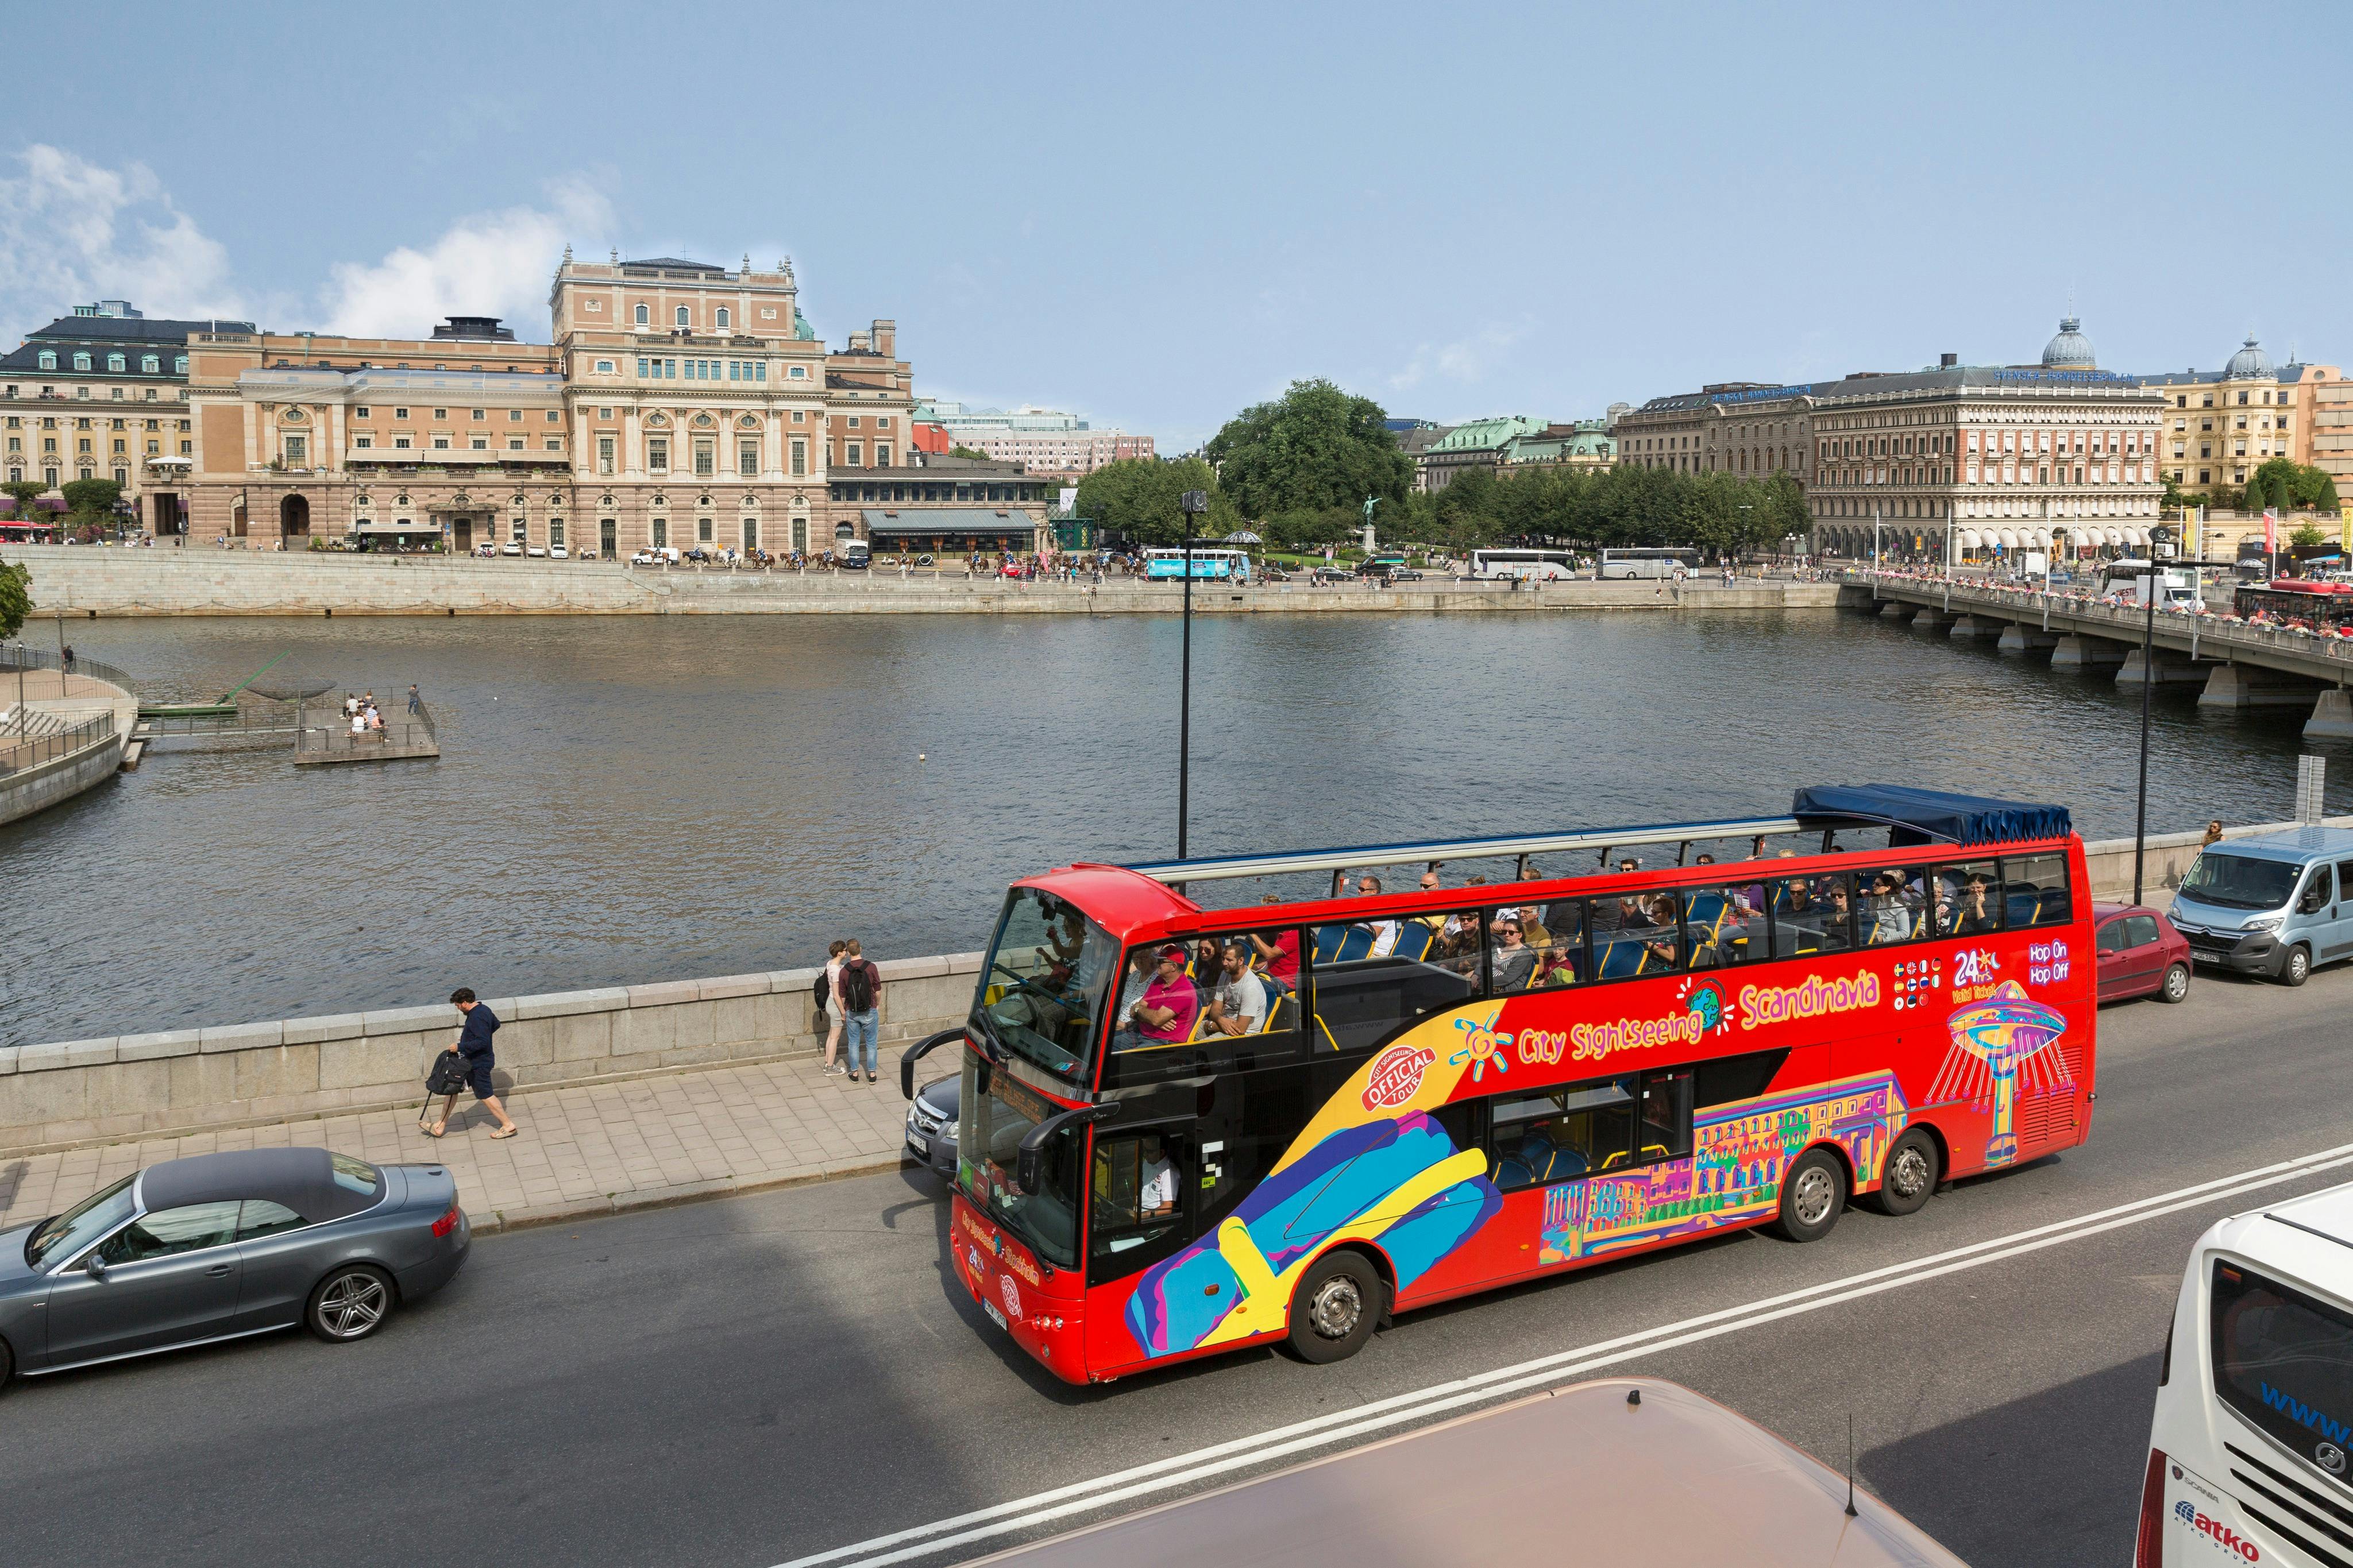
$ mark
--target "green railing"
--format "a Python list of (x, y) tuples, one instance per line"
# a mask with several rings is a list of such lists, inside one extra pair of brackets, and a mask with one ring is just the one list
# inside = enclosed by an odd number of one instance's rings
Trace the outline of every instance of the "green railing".
[[(60, 656), (55, 652), (19, 643), (0, 645), (0, 669), (58, 669), (66, 668)], [(77, 655), (67, 673), (85, 676), (117, 686), (129, 694), (136, 695), (137, 688), (133, 679), (125, 671), (108, 663)]]

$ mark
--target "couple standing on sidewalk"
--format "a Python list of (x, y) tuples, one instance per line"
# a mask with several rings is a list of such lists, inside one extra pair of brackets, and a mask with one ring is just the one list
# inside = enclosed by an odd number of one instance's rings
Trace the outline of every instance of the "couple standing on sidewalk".
[[(858, 939), (832, 942), (828, 964), (814, 988), (818, 1009), (831, 1016), (826, 1047), (826, 1073), (845, 1075), (845, 1085), (858, 1081), (862, 1041), (865, 1082), (878, 1082), (879, 1009), (883, 983), (876, 965), (862, 955)], [(837, 1051), (847, 1034), (846, 1066), (837, 1064)]]

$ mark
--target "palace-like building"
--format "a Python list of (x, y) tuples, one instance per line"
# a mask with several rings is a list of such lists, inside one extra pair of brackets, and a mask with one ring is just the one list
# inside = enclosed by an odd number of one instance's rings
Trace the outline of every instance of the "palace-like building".
[[(229, 322), (190, 333), (187, 398), (195, 436), (180, 502), (195, 543), (225, 536), (258, 548), (306, 548), (314, 537), (434, 538), (461, 552), (486, 542), (612, 558), (650, 546), (813, 551), (865, 532), (866, 473), (899, 479), (912, 458), (913, 371), (895, 353), (895, 323), (879, 319), (839, 350), (821, 342), (800, 310), (792, 267), (730, 269), (677, 258), (578, 263), (567, 250), (551, 288), (552, 342), (522, 343), (493, 318), (453, 317), (425, 339), (366, 339), (232, 330)], [(1049, 485), (1009, 466), (994, 479), (1008, 508), (979, 520), (941, 517), (938, 532), (1028, 548), (1043, 519)], [(151, 491), (174, 476), (150, 473)]]

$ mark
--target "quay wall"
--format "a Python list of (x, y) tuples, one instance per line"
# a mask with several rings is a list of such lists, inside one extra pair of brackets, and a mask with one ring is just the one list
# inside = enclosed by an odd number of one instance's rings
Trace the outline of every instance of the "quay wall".
[[(0, 1156), (419, 1103), (430, 1060), (451, 1042), (460, 1016), (452, 1005), (438, 1005), (0, 1048)], [(495, 1044), (501, 1093), (617, 1080), (812, 1054), (824, 1045), (811, 1002), (815, 968), (487, 1000), (503, 1022)], [(979, 953), (882, 962), (881, 1043), (897, 1048), (963, 1019), (982, 960)], [(2147, 839), (2146, 895), (2155, 902), (2181, 879), (2203, 837), (2194, 830)], [(2131, 894), (2133, 841), (2122, 838), (2086, 845), (2094, 899), (2122, 901)], [(2227, 830), (2235, 837), (2294, 825), (2272, 823)]]
[[(11, 546), (5, 557), (30, 565), (36, 611), (84, 616), (825, 614), (1169, 614), (1181, 607), (1181, 584), (1114, 578), (1102, 587), (919, 574), (902, 579), (895, 571), (807, 574), (687, 567), (633, 569), (607, 563), (244, 552), (201, 548), (132, 550), (72, 546)], [(1731, 588), (1694, 582), (1680, 588), (1646, 582), (1461, 584), (1440, 580), (1382, 589), (1292, 584), (1195, 584), (1196, 614), (1334, 612), (1501, 612), (1577, 609), (1831, 609), (1840, 601), (1838, 584), (1746, 580)]]
[(119, 725), (109, 733), (77, 749), (0, 777), (0, 826), (25, 817), (100, 784), (121, 770), (127, 732)]

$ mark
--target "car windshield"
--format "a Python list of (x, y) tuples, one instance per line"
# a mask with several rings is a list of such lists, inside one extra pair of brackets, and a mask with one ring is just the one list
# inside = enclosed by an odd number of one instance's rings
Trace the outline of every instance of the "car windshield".
[(37, 1269), (51, 1259), (70, 1258), (89, 1243), (101, 1237), (132, 1217), (135, 1206), (132, 1187), (137, 1177), (135, 1173), (90, 1196), (67, 1212), (41, 1223), (28, 1237), (25, 1247), (27, 1264)]
[(2302, 869), (2297, 864), (2208, 850), (2201, 852), (2179, 885), (2179, 891), (2200, 902), (2234, 909), (2273, 910), (2287, 903)]
[(1117, 944), (1072, 904), (1041, 889), (1017, 888), (1010, 893), (973, 1004), (975, 1032), (987, 1037), (1000, 1051), (1017, 1055), (1061, 1079), (1082, 1083), (1107, 987), (1117, 963)]
[(1076, 1268), (1077, 1222), (1078, 1126), (1073, 1122), (1061, 1129), (1043, 1148), (1041, 1192), (1025, 1194), (1017, 1180), (1020, 1140), (1060, 1108), (1012, 1079), (1009, 1072), (967, 1049), (960, 1089), (960, 1128), (956, 1144), (959, 1184), (975, 1205), (1029, 1244), (1044, 1259), (1062, 1268)]

